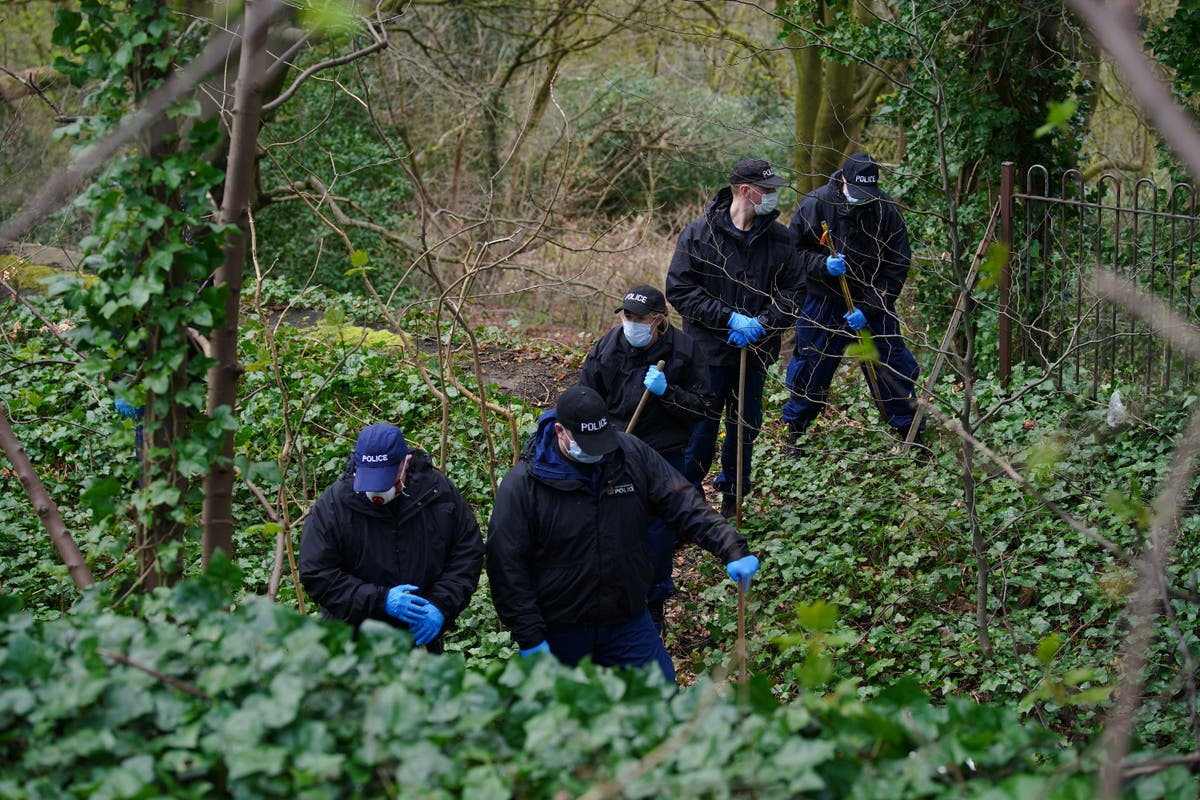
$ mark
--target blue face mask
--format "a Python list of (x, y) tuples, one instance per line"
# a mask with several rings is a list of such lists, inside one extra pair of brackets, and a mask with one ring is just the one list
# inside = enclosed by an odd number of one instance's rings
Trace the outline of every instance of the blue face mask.
[(762, 194), (760, 203), (754, 205), (754, 210), (756, 215), (765, 215), (770, 213), (776, 209), (778, 200), (778, 195), (777, 191), (771, 191)]
[(652, 326), (648, 323), (640, 323), (627, 320), (623, 320), (622, 325), (624, 334), (630, 345), (636, 348), (642, 348), (647, 346), (651, 343), (652, 337)]
[(567, 453), (569, 457), (578, 462), (585, 464), (593, 464), (597, 463), (603, 459), (604, 455), (594, 455), (586, 453), (581, 449), (577, 442), (576, 443), (572, 437)]

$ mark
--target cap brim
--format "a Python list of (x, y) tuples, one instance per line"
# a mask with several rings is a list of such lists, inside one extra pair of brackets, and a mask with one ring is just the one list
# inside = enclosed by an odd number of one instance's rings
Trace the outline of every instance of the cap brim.
[(354, 492), (385, 492), (394, 485), (398, 470), (395, 464), (377, 467), (366, 467), (360, 466), (356, 468), (354, 480)]
[(769, 188), (780, 188), (788, 185), (788, 181), (777, 175), (764, 179), (751, 181), (756, 185)]
[(617, 430), (611, 425), (606, 425), (602, 431), (592, 434), (582, 434), (572, 431), (572, 436), (584, 452), (590, 455), (606, 455), (614, 451), (618, 446)]

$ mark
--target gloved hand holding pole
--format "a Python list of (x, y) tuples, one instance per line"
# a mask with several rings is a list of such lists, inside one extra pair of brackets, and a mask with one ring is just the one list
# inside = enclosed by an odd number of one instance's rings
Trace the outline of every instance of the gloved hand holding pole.
[[(849, 326), (857, 332), (860, 342), (866, 344), (866, 335), (863, 331), (866, 322), (865, 317), (856, 307), (845, 276), (845, 266), (844, 257), (839, 254), (833, 241), (831, 232), (826, 221), (822, 220), (822, 234), (820, 240), (829, 249), (831, 256), (830, 261), (837, 260), (841, 266), (840, 272), (833, 269), (827, 260), (827, 270), (838, 277), (839, 283), (847, 308), (847, 313), (845, 317)], [(869, 360), (864, 360), (872, 398), (878, 407), (882, 410), (883, 406), (873, 362)]]
[[(633, 434), (637, 422), (652, 392), (649, 386), (647, 386), (626, 428), (626, 433)], [(655, 366), (659, 373), (663, 373), (666, 366), (666, 360), (659, 360)]]

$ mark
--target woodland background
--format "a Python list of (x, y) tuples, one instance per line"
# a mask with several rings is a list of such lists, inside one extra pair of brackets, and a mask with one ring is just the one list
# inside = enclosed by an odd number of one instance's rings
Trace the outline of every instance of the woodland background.
[[(1186, 373), (1149, 387), (1132, 363), (1102, 385), (1060, 369), (1084, 348), (1065, 330), (1066, 349), (998, 379), (1000, 276), (1024, 262), (991, 244), (1001, 163), (1080, 171), (1096, 199), (1103, 174), (1125, 186), (1195, 180), (1200, 171), (1195, 125), (1199, 2), (1110, 7), (1088, 2), (863, 3), (469, 2), (383, 3), (16, 2), (0, 7), (0, 278), (0, 438), (7, 460), (0, 469), (0, 748), (6, 796), (446, 796), (1181, 797), (1198, 793), (1197, 578), (1195, 386)], [(785, 457), (773, 415), (787, 398), (781, 370), (773, 374), (743, 530), (764, 563), (750, 600), (750, 682), (728, 684), (736, 610), (718, 565), (685, 550), (668, 644), (689, 686), (676, 694), (650, 676), (520, 661), (492, 611), (485, 580), (441, 660), (410, 652), (406, 638), (318, 623), (295, 578), (294, 553), (305, 511), (341, 470), (361, 426), (385, 418), (430, 452), (486, 522), (494, 489), (540, 411), (568, 384), (628, 285), (662, 282), (675, 239), (742, 156), (767, 157), (793, 181), (780, 200), (785, 214), (851, 151), (865, 148), (886, 164), (883, 183), (903, 204), (917, 258), (900, 309), (924, 375), (944, 360), (927, 409), (933, 434), (928, 451), (900, 447), (873, 413), (856, 370), (841, 370), (835, 402), (796, 461)], [(1191, 256), (1182, 248), (1167, 286), (1108, 253), (1112, 272), (1059, 260), (1051, 287), (1086, 285), (1088, 305), (1138, 316), (1185, 361), (1196, 358)], [(140, 427), (113, 412), (114, 396), (146, 409)]]

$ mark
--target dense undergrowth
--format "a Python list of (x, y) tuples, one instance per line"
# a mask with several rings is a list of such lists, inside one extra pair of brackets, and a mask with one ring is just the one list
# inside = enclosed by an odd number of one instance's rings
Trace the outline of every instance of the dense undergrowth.
[[(1040, 726), (1021, 723), (1015, 710), (956, 698), (933, 704), (912, 679), (898, 682), (864, 703), (852, 690), (807, 695), (781, 706), (759, 687), (740, 702), (730, 688), (706, 680), (677, 693), (654, 670), (565, 669), (547, 657), (467, 666), (459, 655), (436, 657), (411, 649), (407, 635), (369, 625), (357, 639), (341, 624), (324, 624), (256, 596), (233, 601), (243, 576), (220, 558), (206, 576), (156, 594), (135, 618), (105, 610), (89, 598), (70, 615), (40, 623), (27, 614), (10, 615), (0, 625), (0, 756), (7, 766), (0, 778), (0, 793), (13, 798), (226, 797), (554, 797), (619, 786), (626, 796), (713, 796), (1085, 798), (1091, 790), (1092, 755), (1064, 748)], [(1186, 772), (1178, 768), (1140, 782), (1137, 797), (1179, 797), (1192, 786)]]
[[(110, 393), (73, 369), (73, 356), (44, 324), (63, 319), (53, 302), (34, 300), (43, 318), (8, 303), (0, 316), (6, 365), (0, 378), (15, 430), (104, 586), (82, 604), (11, 470), (0, 467), (0, 586), (26, 610), (8, 616), (0, 646), (1, 761), (16, 765), (1, 792), (15, 796), (199, 796), (207, 789), (237, 796), (423, 796), (464, 792), (479, 796), (575, 794), (619, 776), (633, 796), (1090, 797), (1095, 756), (1089, 754), (1114, 684), (1132, 568), (1072, 531), (992, 465), (978, 462), (978, 514), (993, 571), (987, 598), (991, 655), (982, 653), (975, 621), (976, 567), (961, 490), (958, 439), (932, 426), (928, 451), (904, 452), (874, 418), (856, 375), (844, 369), (833, 409), (808, 435), (798, 460), (787, 456), (774, 426), (761, 438), (743, 532), (764, 561), (749, 600), (752, 701), (741, 705), (710, 687), (728, 665), (736, 634), (736, 604), (718, 565), (702, 553), (682, 578), (669, 645), (695, 684), (674, 695), (645, 675), (520, 662), (492, 610), (485, 580), (440, 660), (408, 652), (407, 641), (377, 632), (352, 642), (344, 630), (298, 615), (295, 586), (286, 573), (276, 607), (264, 601), (277, 528), (244, 485), (236, 491), (237, 543), (233, 613), (216, 613), (215, 579), (144, 600), (137, 592), (128, 545), (136, 469), (132, 424), (114, 415)], [(241, 340), (245, 373), (236, 450), (241, 473), (272, 499), (281, 497), (293, 522), (341, 470), (361, 425), (383, 418), (400, 423), (414, 444), (439, 454), (443, 429), (449, 438), (445, 469), (485, 522), (491, 498), (483, 423), (471, 402), (453, 396), (447, 420), (418, 373), (383, 336), (369, 341), (343, 327), (279, 328), (274, 338), (250, 319)], [(1029, 374), (1027, 392), (979, 435), (1061, 507), (1135, 555), (1175, 436), (1194, 396), (1130, 396), (1133, 420), (1116, 429), (1104, 423), (1105, 407)], [(1173, 628), (1156, 639), (1137, 735), (1141, 756), (1194, 748), (1183, 648), (1196, 651), (1197, 606), (1180, 600)], [(1200, 560), (1195, 514), (1189, 514), (1172, 563), (1177, 587), (1194, 592)], [(1178, 768), (1131, 783), (1130, 797), (1194, 796), (1194, 778)], [(501, 475), (511, 457), (506, 424), (493, 415), (488, 422)], [(207, 701), (98, 651), (103, 650), (165, 672), (199, 690)], [(479, 330), (484, 347), (521, 349), (520, 331)], [(192, 576), (199, 572), (197, 504), (192, 535), (179, 553)], [(988, 410), (1005, 395), (984, 381), (976, 403)], [(539, 411), (508, 400), (525, 434)], [(768, 416), (785, 398), (777, 381), (768, 390)], [(946, 381), (942, 401), (959, 403), (958, 387)]]

